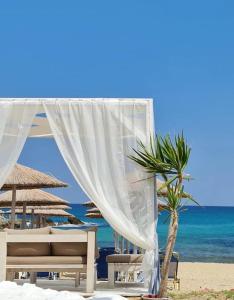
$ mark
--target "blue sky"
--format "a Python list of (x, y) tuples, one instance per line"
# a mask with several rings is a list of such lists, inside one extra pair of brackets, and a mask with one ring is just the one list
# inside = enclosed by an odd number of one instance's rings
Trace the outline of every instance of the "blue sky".
[[(108, 0), (91, 1), (65, 0), (16, 1), (0, 1), (0, 97), (153, 97), (157, 132), (174, 134), (183, 130), (192, 148), (192, 155), (188, 171), (195, 179), (187, 188), (202, 205), (233, 205), (234, 201), (234, 69), (234, 1), (210, 0), (203, 1), (129, 0), (112, 1)], [(82, 202), (85, 198), (64, 164), (53, 141), (47, 140), (42, 142), (32, 140), (28, 141), (20, 158), (20, 162), (53, 174), (71, 184), (70, 188), (54, 192), (73, 202)]]

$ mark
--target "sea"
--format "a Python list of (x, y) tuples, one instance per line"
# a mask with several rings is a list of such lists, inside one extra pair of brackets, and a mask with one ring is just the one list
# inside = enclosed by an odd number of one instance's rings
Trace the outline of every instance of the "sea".
[[(191, 262), (209, 262), (234, 263), (234, 207), (217, 207), (207, 206), (203, 207), (197, 206), (188, 206), (180, 213), (178, 234), (175, 247), (175, 251), (179, 252), (180, 257), (180, 261)], [(94, 223), (98, 225), (98, 245), (102, 248), (111, 248), (114, 246), (113, 237), (113, 231), (106, 221), (103, 219), (89, 219), (85, 217), (86, 208), (79, 204), (73, 204), (71, 212), (82, 221)], [(162, 251), (165, 248), (169, 221), (167, 212), (162, 212), (159, 216), (157, 229), (159, 241), (159, 246)]]

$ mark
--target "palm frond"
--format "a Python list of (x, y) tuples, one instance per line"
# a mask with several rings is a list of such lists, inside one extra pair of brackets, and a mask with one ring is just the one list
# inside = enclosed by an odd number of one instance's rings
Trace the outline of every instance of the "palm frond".
[(140, 140), (138, 143), (138, 149), (133, 149), (133, 154), (127, 156), (133, 161), (144, 168), (146, 172), (155, 175), (161, 175), (164, 180), (164, 184), (157, 190), (159, 192), (166, 188), (167, 190), (166, 205), (167, 203), (166, 210), (171, 211), (178, 210), (183, 207), (182, 202), (182, 198), (186, 198), (198, 205), (198, 202), (189, 194), (184, 192), (183, 180), (191, 180), (191, 176), (183, 173), (186, 167), (190, 158), (191, 150), (186, 141), (183, 133), (176, 135), (173, 140), (168, 134), (164, 137), (158, 136), (155, 138), (151, 137), (149, 145), (144, 145)]

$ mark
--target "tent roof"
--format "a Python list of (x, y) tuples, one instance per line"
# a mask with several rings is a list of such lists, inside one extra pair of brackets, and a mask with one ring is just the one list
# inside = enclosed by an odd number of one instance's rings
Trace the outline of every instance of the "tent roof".
[[(39, 107), (39, 111), (35, 117), (33, 121), (33, 125), (29, 133), (29, 137), (36, 138), (44, 137), (53, 138), (53, 135), (47, 118), (43, 106), (41, 105), (43, 102), (52, 103), (55, 101), (70, 102), (70, 103), (81, 102), (86, 103), (88, 106), (91, 103), (106, 103), (106, 101), (108, 104), (119, 103), (120, 100), (122, 105), (127, 105), (133, 101), (137, 104), (143, 104), (148, 105), (152, 99), (142, 98), (27, 98), (27, 103), (33, 103), (38, 105), (40, 103)], [(19, 103), (24, 104), (26, 99), (24, 98), (14, 98), (14, 101), (18, 101)], [(0, 100), (8, 101), (12, 101), (12, 98), (0, 98)]]
[[(48, 205), (67, 205), (68, 201), (64, 200), (61, 198), (52, 194), (39, 189), (34, 189), (30, 190), (21, 190), (17, 191), (16, 198), (16, 206), (23, 206), (24, 202), (27, 205), (31, 206)], [(1, 194), (0, 195), (0, 207), (11, 207), (12, 201), (12, 191), (8, 191)]]
[(6, 180), (1, 190), (12, 190), (12, 186), (16, 186), (16, 190), (21, 189), (47, 188), (66, 187), (68, 186), (68, 185), (54, 177), (41, 172), (31, 168), (24, 166), (20, 164), (16, 164), (14, 168)]

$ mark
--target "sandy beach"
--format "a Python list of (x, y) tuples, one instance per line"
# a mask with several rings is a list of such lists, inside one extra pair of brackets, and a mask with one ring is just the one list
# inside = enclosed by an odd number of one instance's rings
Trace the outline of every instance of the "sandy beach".
[[(208, 289), (216, 291), (229, 290), (234, 289), (234, 264), (214, 263), (203, 263), (197, 262), (193, 263), (189, 262), (180, 262), (178, 270), (178, 276), (181, 282), (181, 287), (180, 292), (201, 291)], [(140, 288), (135, 285), (128, 286), (126, 289), (123, 284), (115, 286), (114, 293), (121, 293), (121, 291), (132, 293), (138, 293), (145, 292), (144, 287)], [(108, 289), (108, 286), (102, 282), (97, 283), (97, 290), (103, 290)], [(169, 286), (171, 289), (172, 285), (170, 282)], [(177, 290), (172, 290), (173, 292), (177, 292)]]
[(181, 281), (181, 291), (197, 291), (207, 289), (212, 289), (216, 291), (234, 289), (234, 264), (212, 263), (194, 263), (180, 262), (178, 272), (178, 276)]
[[(214, 263), (199, 263), (181, 262), (179, 265), (178, 273), (181, 283), (181, 287), (180, 291), (174, 290), (170, 290), (174, 293), (185, 293), (193, 291), (203, 291), (207, 289), (216, 291), (229, 290), (234, 289), (234, 264)], [(114, 289), (109, 289), (107, 282), (99, 281), (98, 280), (96, 292), (111, 291), (111, 293), (124, 295), (128, 294), (139, 294), (147, 292), (143, 286), (132, 285), (117, 284)], [(51, 287), (57, 289), (63, 289), (74, 290), (74, 282), (71, 280), (67, 280), (61, 281), (38, 281), (40, 287)], [(82, 279), (81, 286), (78, 291), (84, 291), (84, 282)], [(169, 285), (170, 289), (172, 286), (170, 283)]]

